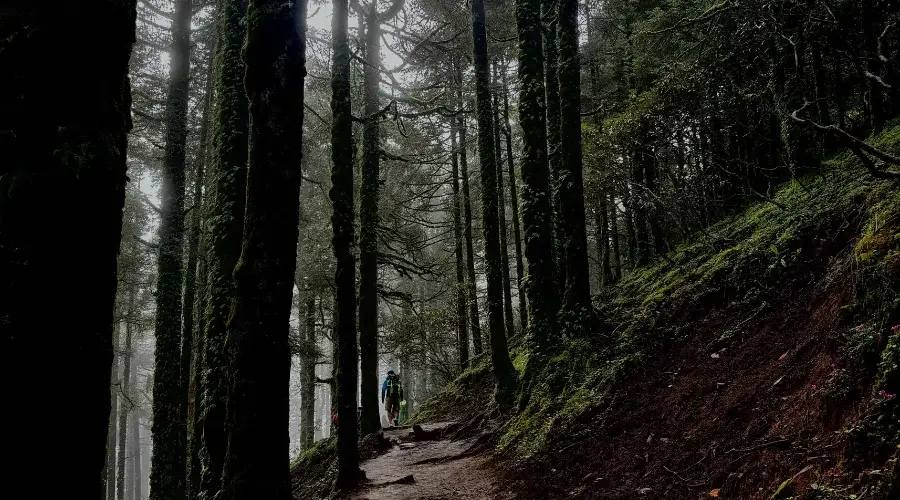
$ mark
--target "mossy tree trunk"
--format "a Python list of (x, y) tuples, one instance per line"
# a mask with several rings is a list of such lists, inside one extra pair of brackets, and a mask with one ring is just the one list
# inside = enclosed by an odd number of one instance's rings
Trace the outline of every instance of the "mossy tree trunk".
[(290, 500), (289, 441), (290, 368), (289, 325), (298, 248), (304, 100), (306, 32), (306, 0), (250, 0), (245, 18), (246, 40), (244, 47), (245, 75), (244, 82), (249, 108), (247, 191), (240, 259), (234, 270), (235, 294), (228, 323), (226, 345), (230, 382), (228, 387), (226, 425), (227, 446), (222, 475), (222, 500), (268, 499)]
[(456, 120), (454, 117), (451, 121), (450, 133), (451, 143), (451, 164), (452, 210), (454, 234), (454, 247), (456, 278), (455, 297), (457, 318), (456, 323), (460, 366), (463, 370), (469, 365), (469, 346), (466, 295), (465, 266), (463, 252), (463, 233), (460, 206), (461, 202), (459, 180), (459, 152), (457, 148), (457, 129)]
[[(467, 280), (466, 284), (469, 313), (469, 323), (471, 328), (473, 351), (476, 356), (482, 353), (480, 317), (477, 295), (477, 279), (474, 262), (474, 246), (472, 230), (472, 214), (467, 155), (468, 150), (467, 137), (467, 129), (464, 115), (460, 114), (457, 119), (459, 138), (459, 164), (462, 188), (463, 216), (466, 251), (466, 264)], [(461, 62), (457, 58), (456, 65), (457, 104), (461, 109), (464, 104), (462, 95), (463, 79)]]
[(186, 462), (186, 423), (184, 419), (187, 391), (181, 377), (182, 278), (184, 229), (185, 167), (191, 48), (190, 37), (192, 2), (188, 0), (178, 0), (175, 5), (172, 27), (173, 39), (170, 52), (170, 70), (166, 108), (166, 140), (161, 180), (161, 217), (159, 233), (158, 278), (156, 294), (156, 305), (152, 435), (154, 442), (150, 478), (150, 500), (177, 500), (185, 498)]
[(503, 276), (498, 222), (499, 218), (498, 204), (499, 196), (497, 178), (498, 171), (494, 148), (494, 133), (487, 45), (484, 4), (483, 0), (472, 0), (471, 11), (474, 45), (476, 105), (478, 124), (478, 138), (481, 180), (482, 220), (485, 250), (485, 270), (487, 286), (487, 303), (489, 323), (491, 358), (497, 385), (497, 401), (503, 407), (511, 404), (516, 386), (516, 377), (509, 355), (504, 327), (502, 282)]
[(558, 184), (559, 172), (562, 167), (562, 157), (560, 129), (561, 124), (560, 105), (561, 107), (558, 79), (558, 60), (559, 56), (557, 35), (558, 21), (558, 5), (560, 0), (541, 0), (541, 16), (538, 21), (541, 26), (544, 76), (546, 143), (552, 213), (551, 226), (553, 242), (554, 278), (559, 296), (564, 296), (565, 270), (563, 239), (565, 234), (561, 212)]
[(581, 129), (581, 89), (578, 20), (578, 0), (559, 0), (557, 36), (559, 57), (558, 62), (558, 76), (560, 100), (560, 143), (565, 145), (561, 152), (561, 164), (558, 174), (559, 209), (564, 231), (563, 243), (565, 268), (565, 292), (562, 310), (569, 334), (582, 337), (588, 333), (593, 313), (590, 295), (589, 271), (583, 179), (583, 167)]
[(527, 328), (528, 317), (527, 312), (527, 302), (525, 298), (525, 282), (521, 237), (517, 181), (512, 148), (512, 131), (509, 118), (509, 110), (508, 87), (506, 71), (502, 71), (503, 102), (503, 127), (507, 156), (509, 185), (512, 213), (512, 220), (516, 262), (516, 270), (519, 314), (520, 318), (521, 331), (525, 332)]
[(353, 148), (350, 79), (351, 54), (348, 37), (348, 23), (349, 11), (348, 0), (333, 0), (332, 35), (332, 138), (332, 165), (330, 198), (333, 206), (332, 223), (333, 235), (332, 244), (336, 262), (334, 318), (335, 358), (334, 375), (338, 421), (337, 438), (338, 466), (336, 482), (338, 488), (347, 489), (356, 485), (360, 476), (357, 445), (358, 432), (357, 427), (358, 351), (357, 347), (354, 242)]
[(228, 316), (235, 293), (235, 286), (232, 274), (240, 255), (246, 196), (248, 145), (248, 105), (243, 83), (245, 68), (240, 54), (246, 32), (242, 21), (247, 9), (247, 0), (219, 0), (216, 12), (217, 45), (214, 59), (213, 84), (214, 90), (213, 141), (208, 174), (210, 191), (207, 195), (208, 230), (206, 248), (206, 283), (207, 291), (204, 315), (202, 390), (200, 417), (202, 439), (200, 497), (211, 500), (220, 490), (226, 445), (225, 427), (228, 378), (225, 344)]
[[(113, 315), (126, 179), (126, 136), (131, 127), (128, 65), (135, 34), (136, 1), (115, 0), (86, 3), (16, 2), (0, 10), (0, 23), (4, 32), (0, 62), (4, 75), (0, 94), (2, 174), (0, 180), (0, 321), (3, 325), (2, 370), (5, 408), (6, 430), (28, 438), (5, 440), (3, 453), (15, 459), (4, 462), (4, 477), (15, 478), (16, 483), (37, 488), (46, 483), (47, 452), (60, 447), (59, 433), (49, 432), (40, 416), (57, 414), (60, 408), (71, 409), (65, 423), (78, 431), (67, 434), (65, 446), (78, 451), (78, 458), (53, 473), (70, 497), (101, 498), (110, 409), (111, 368), (113, 356)], [(66, 367), (67, 388), (48, 397), (46, 388), (59, 386), (59, 371), (50, 369), (34, 369), (21, 378), (21, 367)], [(48, 294), (60, 297), (48, 315)]]
[(200, 353), (197, 348), (202, 345), (201, 336), (195, 326), (196, 310), (200, 301), (197, 289), (197, 283), (200, 279), (202, 289), (203, 277), (199, 277), (200, 235), (203, 219), (203, 188), (205, 180), (205, 166), (207, 154), (207, 142), (211, 118), (212, 86), (212, 52), (210, 52), (203, 110), (199, 149), (195, 162), (192, 202), (190, 209), (191, 225), (188, 243), (186, 270), (184, 274), (184, 284), (181, 359), (181, 377), (187, 390), (187, 399), (185, 407), (187, 468), (186, 475), (186, 498), (194, 498), (199, 488), (201, 467), (199, 457), (200, 441), (197, 406), (197, 383), (196, 374)]
[(496, 60), (493, 65), (493, 83), (494, 91), (492, 96), (494, 136), (497, 186), (498, 196), (498, 217), (499, 227), (503, 293), (504, 315), (506, 334), (510, 338), (515, 335), (514, 322), (511, 293), (511, 279), (509, 269), (508, 234), (506, 212), (506, 201), (503, 177), (503, 169), (501, 141), (501, 134), (499, 96), (499, 83), (497, 63)]
[(516, 16), (518, 37), (520, 90), (519, 99), (519, 116), (522, 133), (523, 148), (520, 162), (522, 178), (522, 224), (524, 235), (524, 254), (527, 266), (526, 296), (529, 314), (526, 340), (532, 353), (524, 375), (521, 405), (528, 401), (530, 385), (540, 367), (539, 359), (548, 353), (551, 344), (556, 338), (558, 308), (559, 304), (554, 274), (555, 266), (551, 229), (553, 214), (551, 206), (550, 180), (547, 157), (547, 129), (544, 108), (544, 53), (542, 49), (541, 0), (516, 0)]

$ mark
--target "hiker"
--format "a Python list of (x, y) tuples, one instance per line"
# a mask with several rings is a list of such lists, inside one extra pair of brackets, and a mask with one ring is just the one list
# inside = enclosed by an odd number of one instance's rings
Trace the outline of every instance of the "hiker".
[(398, 419), (400, 408), (400, 403), (403, 398), (403, 389), (399, 377), (393, 370), (389, 370), (382, 386), (381, 396), (381, 400), (385, 407), (388, 418), (388, 422), (393, 422), (394, 427), (398, 425)]

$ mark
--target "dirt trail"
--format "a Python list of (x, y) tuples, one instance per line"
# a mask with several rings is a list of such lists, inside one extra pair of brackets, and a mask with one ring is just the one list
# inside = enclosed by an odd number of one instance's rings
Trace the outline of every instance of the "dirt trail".
[[(366, 473), (368, 484), (352, 496), (350, 500), (501, 500), (512, 497), (499, 495), (496, 491), (495, 476), (487, 454), (470, 451), (476, 443), (476, 438), (454, 441), (444, 439), (415, 441), (409, 428), (385, 431), (385, 437), (396, 443), (392, 449), (374, 459), (364, 462), (361, 467)], [(441, 431), (449, 426), (451, 422), (422, 425), (425, 432)]]

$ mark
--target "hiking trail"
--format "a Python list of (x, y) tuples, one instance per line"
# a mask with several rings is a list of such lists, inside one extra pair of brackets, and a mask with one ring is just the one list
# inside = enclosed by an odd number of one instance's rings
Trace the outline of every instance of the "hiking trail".
[(456, 422), (440, 422), (411, 427), (391, 428), (383, 430), (384, 438), (392, 443), (390, 450), (362, 463), (360, 468), (365, 471), (367, 480), (362, 488), (350, 496), (350, 500), (504, 500), (512, 497), (500, 495), (497, 491), (496, 475), (490, 462), (490, 455), (479, 446), (484, 435), (456, 440), (448, 437), (457, 426)]

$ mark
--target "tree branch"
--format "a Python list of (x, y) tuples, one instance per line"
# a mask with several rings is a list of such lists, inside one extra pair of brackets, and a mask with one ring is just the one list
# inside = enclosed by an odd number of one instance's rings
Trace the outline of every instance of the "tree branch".
[(835, 125), (824, 126), (799, 116), (811, 103), (805, 102), (803, 106), (790, 114), (791, 119), (799, 124), (808, 126), (817, 131), (834, 135), (846, 143), (855, 156), (860, 160), (872, 176), (876, 178), (891, 180), (900, 180), (900, 173), (881, 170), (865, 153), (869, 154), (879, 159), (883, 162), (900, 166), (900, 158), (880, 150)]

